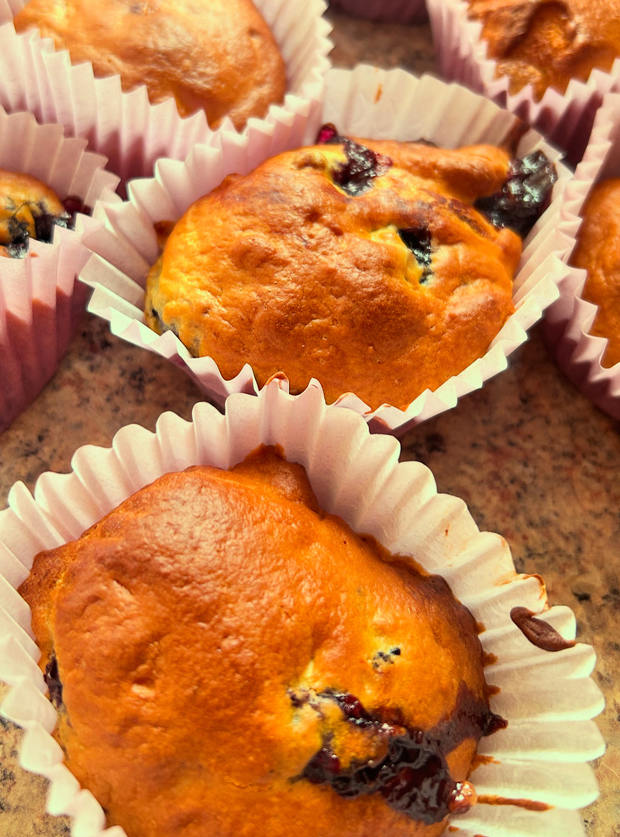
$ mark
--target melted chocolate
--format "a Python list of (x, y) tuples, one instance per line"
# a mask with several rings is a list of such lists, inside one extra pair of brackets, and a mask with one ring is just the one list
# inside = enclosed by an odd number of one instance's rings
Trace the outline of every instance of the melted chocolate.
[(49, 661), (46, 666), (44, 674), (44, 679), (48, 689), (50, 701), (58, 709), (62, 704), (62, 697), (63, 687), (59, 676), (57, 660), (54, 654), (52, 654)]
[[(331, 746), (331, 736), (326, 734), (322, 747), (310, 760), (299, 777), (315, 784), (328, 784), (341, 796), (350, 798), (373, 793), (380, 793), (389, 806), (415, 820), (429, 824), (439, 822), (450, 813), (465, 813), (475, 801), (475, 793), (469, 782), (455, 782), (450, 775), (445, 756), (467, 738), (477, 739), (505, 725), (505, 721), (489, 711), (486, 701), (476, 699), (462, 683), (453, 715), (427, 731), (407, 725), (398, 709), (380, 709), (370, 714), (355, 695), (328, 691), (321, 693), (320, 698), (333, 700), (337, 703), (346, 721), (373, 733), (385, 742), (388, 750), (383, 757), (362, 762), (356, 761), (344, 769)], [(296, 706), (300, 705), (300, 698), (291, 696)]]
[(523, 158), (513, 160), (510, 165), (508, 176), (500, 191), (491, 196), (478, 199), (475, 204), (476, 208), (488, 217), (489, 221), (497, 228), (510, 227), (522, 237), (527, 235), (537, 220), (550, 203), (552, 188), (557, 179), (557, 173), (554, 165), (541, 150), (536, 150)]
[(317, 144), (342, 144), (348, 161), (339, 165), (333, 173), (334, 182), (348, 194), (355, 197), (371, 188), (373, 179), (385, 173), (392, 164), (391, 158), (373, 151), (369, 148), (348, 138), (339, 135), (334, 125), (330, 123), (322, 126), (317, 135)]
[(514, 623), (528, 640), (534, 645), (546, 651), (555, 652), (575, 646), (575, 640), (565, 640), (558, 631), (546, 622), (535, 617), (533, 612), (524, 607), (515, 607), (511, 609), (510, 616)]

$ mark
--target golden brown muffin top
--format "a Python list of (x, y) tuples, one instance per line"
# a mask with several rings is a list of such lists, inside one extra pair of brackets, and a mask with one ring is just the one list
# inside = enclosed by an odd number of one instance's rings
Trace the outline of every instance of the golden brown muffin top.
[(614, 60), (620, 53), (620, 4), (619, 0), (527, 0), (468, 0), (471, 16), (480, 19), (483, 24), (483, 36), (488, 44), (488, 56), (498, 61), (498, 74), (510, 77), (510, 92), (514, 93), (531, 82), (538, 100), (549, 86), (563, 93), (572, 77), (585, 82), (594, 67), (608, 72)]
[(68, 49), (73, 64), (89, 60), (97, 77), (120, 74), (122, 88), (127, 91), (146, 83), (150, 102), (155, 103), (173, 96), (181, 116), (187, 116), (202, 108), (211, 127), (215, 127), (227, 115), (240, 130), (250, 116), (263, 117), (271, 103), (282, 101), (286, 88), (286, 70), (277, 45), (268, 27), (251, 0), (108, 0), (104, 3), (87, 0), (30, 0), (15, 18), (15, 28), (20, 31), (36, 26), (44, 37), (52, 38), (57, 49)]
[[(473, 206), (478, 198), (496, 193), (507, 178), (510, 160), (506, 151), (486, 145), (447, 151), (417, 143), (345, 140), (343, 144), (319, 145), (286, 152), (268, 160), (246, 176), (229, 176), (217, 189), (194, 204), (176, 224), (148, 278), (145, 303), (146, 322), (155, 330), (172, 329), (195, 356), (213, 356), (225, 378), (235, 376), (249, 362), (261, 386), (273, 374), (283, 370), (294, 392), (303, 390), (312, 376), (320, 380), (329, 402), (351, 390), (374, 408), (385, 402), (404, 408), (427, 388), (434, 389), (484, 353), (512, 310), (512, 281), (521, 251), (521, 239), (509, 229), (497, 229)], [(354, 146), (375, 157), (375, 175), (357, 171)]]
[(69, 216), (55, 192), (43, 183), (30, 175), (12, 172), (0, 169), (0, 256), (15, 257), (23, 256), (27, 252), (30, 237), (49, 242), (52, 238), (54, 222), (61, 220), (69, 221)]
[(588, 274), (582, 297), (599, 307), (590, 331), (591, 334), (609, 339), (601, 364), (609, 368), (620, 361), (620, 177), (603, 181), (595, 185), (583, 210), (583, 219), (577, 238), (577, 245), (571, 260), (574, 266), (587, 270)]
[[(443, 830), (446, 805), (458, 807), (467, 789), (454, 783), (466, 778), (479, 736), (495, 718), (488, 710), (481, 651), (472, 615), (453, 598), (444, 580), (417, 572), (412, 563), (387, 554), (371, 538), (358, 537), (340, 519), (321, 513), (302, 467), (284, 462), (270, 449), (261, 450), (228, 472), (206, 466), (166, 475), (129, 498), (75, 542), (37, 556), (31, 574), (20, 591), (32, 608), (33, 626), (51, 696), (59, 711), (57, 734), (70, 769), (107, 810), (109, 822), (123, 825), (130, 837), (211, 837), (236, 834), (299, 837), (307, 835), (437, 835)], [(360, 766), (373, 773), (369, 758), (410, 787), (412, 816), (395, 809), (395, 799), (409, 799), (386, 783), (346, 799), (331, 781), (337, 775), (350, 792)], [(436, 807), (414, 786), (425, 776), (444, 808)], [(418, 816), (418, 791), (427, 825)], [(416, 756), (418, 775), (409, 775)]]

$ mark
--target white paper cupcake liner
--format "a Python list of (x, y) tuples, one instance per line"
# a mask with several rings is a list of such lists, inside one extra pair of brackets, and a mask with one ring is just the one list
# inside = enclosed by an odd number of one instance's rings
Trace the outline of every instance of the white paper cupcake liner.
[(446, 78), (460, 82), (480, 92), (517, 115), (546, 136), (548, 140), (564, 150), (569, 161), (574, 165), (581, 159), (589, 136), (596, 110), (605, 94), (620, 83), (620, 58), (615, 61), (610, 72), (594, 69), (585, 83), (573, 78), (563, 95), (549, 87), (537, 102), (532, 86), (528, 85), (515, 93), (509, 93), (509, 80), (507, 76), (496, 77), (497, 61), (487, 56), (487, 42), (481, 37), (482, 23), (468, 17), (468, 3), (464, 0), (428, 0), (427, 4), (441, 73)]
[[(0, 0), (0, 40), (0, 103), (8, 110), (31, 110), (41, 121), (60, 122), (72, 136), (86, 136), (91, 148), (107, 156), (110, 168), (125, 180), (131, 177), (152, 175), (155, 160), (162, 156), (183, 160), (196, 142), (209, 143), (214, 132), (209, 127), (203, 110), (185, 118), (180, 117), (173, 98), (154, 105), (150, 104), (145, 87), (122, 93), (119, 75), (95, 79), (90, 62), (72, 65), (67, 51), (55, 51), (51, 39), (42, 39), (37, 31), (17, 34), (11, 21), (27, 0)], [(329, 37), (331, 26), (322, 16), (326, 7), (325, 0), (253, 0), (272, 30), (287, 66), (287, 92), (283, 103), (271, 105), (264, 119), (250, 119), (247, 123), (259, 127), (286, 125), (308, 118), (317, 107), (323, 92), (324, 76), (330, 65), (328, 55), (332, 47)], [(232, 123), (227, 118), (216, 131), (235, 131)]]
[(415, 22), (421, 22), (427, 19), (426, 5), (425, 0), (331, 0), (330, 5), (343, 10), (349, 14), (377, 21), (408, 24)]
[[(456, 85), (447, 85), (429, 76), (417, 78), (401, 70), (386, 71), (360, 66), (354, 71), (332, 70), (328, 73), (326, 95), (320, 112), (305, 125), (297, 122), (288, 129), (250, 130), (244, 137), (223, 133), (210, 146), (196, 146), (184, 163), (162, 160), (157, 163), (155, 178), (135, 181), (129, 187), (130, 201), (99, 204), (96, 215), (105, 222), (106, 231), (88, 241), (97, 256), (90, 261), (80, 277), (95, 289), (89, 310), (109, 321), (113, 334), (159, 354), (186, 369), (209, 398), (220, 404), (232, 392), (259, 390), (251, 368), (246, 365), (233, 380), (224, 380), (212, 358), (194, 358), (171, 332), (159, 336), (145, 325), (142, 311), (146, 274), (159, 253), (152, 222), (177, 219), (194, 200), (213, 189), (230, 172), (248, 173), (270, 155), (313, 141), (321, 121), (334, 121), (341, 133), (402, 140), (424, 138), (449, 147), (482, 142), (499, 144), (508, 138), (519, 121), (492, 103)], [(401, 433), (411, 426), (454, 406), (460, 397), (476, 389), (507, 366), (507, 357), (527, 339), (527, 329), (540, 318), (545, 308), (556, 299), (568, 270), (561, 260), (572, 249), (577, 220), (561, 217), (562, 194), (571, 175), (558, 161), (559, 180), (554, 189), (552, 204), (526, 239), (521, 263), (514, 282), (515, 314), (508, 319), (485, 355), (431, 393), (428, 389), (403, 410), (386, 404), (373, 411), (353, 393), (343, 393), (337, 403), (362, 413), (376, 430)], [(522, 155), (539, 146), (556, 162), (560, 154), (543, 141), (538, 134), (530, 130), (521, 138), (517, 153)]]
[[(341, 517), (358, 532), (371, 534), (391, 552), (411, 556), (428, 571), (445, 577), (453, 591), (484, 627), (480, 642), (495, 661), (485, 669), (487, 682), (500, 689), (491, 699), (491, 708), (508, 720), (508, 727), (481, 740), (478, 753), (488, 757), (471, 775), (479, 796), (490, 801), (477, 803), (468, 814), (452, 818), (451, 829), (463, 836), (483, 833), (488, 837), (583, 834), (578, 808), (592, 802), (599, 792), (588, 760), (600, 755), (605, 747), (593, 719), (603, 708), (601, 692), (590, 677), (595, 659), (592, 647), (581, 643), (553, 654), (530, 644), (510, 619), (511, 607), (524, 606), (555, 627), (565, 639), (575, 639), (575, 619), (568, 607), (548, 607), (544, 585), (538, 576), (516, 575), (508, 544), (498, 535), (479, 531), (461, 499), (437, 493), (432, 473), (419, 462), (398, 462), (399, 445), (391, 436), (371, 435), (360, 415), (325, 404), (320, 386), (314, 381), (300, 396), (290, 396), (276, 378), (255, 397), (238, 393), (227, 400), (225, 416), (206, 403), (196, 404), (191, 423), (167, 412), (158, 419), (155, 434), (133, 424), (118, 431), (110, 448), (81, 447), (73, 457), (71, 474), (42, 474), (32, 496), (21, 482), (9, 491), (9, 507), (0, 514), (0, 677), (12, 686), (0, 709), (5, 716), (27, 729), (20, 752), (21, 765), (50, 779), (48, 811), (71, 815), (73, 837), (121, 836), (120, 828), (104, 831), (104, 815), (90, 793), (83, 791), (61, 762), (61, 750), (50, 735), (57, 719), (36, 661), (40, 655), (31, 635), (29, 609), (15, 589), (27, 577), (35, 554), (75, 538), (134, 492), (163, 474), (199, 463), (229, 469), (262, 444), (280, 446), (288, 459), (303, 464), (322, 508)], [(528, 800), (551, 808), (535, 812), (515, 805), (491, 804), (496, 799)]]
[[(0, 257), (0, 432), (32, 400), (52, 375), (84, 310), (87, 296), (83, 285), (76, 283), (77, 275), (86, 262), (89, 254), (83, 240), (86, 232), (99, 226), (92, 218), (78, 212), (74, 230), (55, 227), (53, 243), (30, 242), (29, 254), (23, 259)], [(78, 196), (86, 207), (93, 207), (97, 199), (112, 194), (119, 179), (104, 169), (105, 158), (85, 150), (87, 144), (84, 139), (65, 139), (61, 124), (39, 125), (30, 113), (16, 113), (8, 116), (0, 106), (0, 168), (30, 174), (50, 186), (61, 197)]]
[[(560, 298), (547, 310), (545, 321), (545, 337), (560, 367), (570, 380), (600, 408), (616, 419), (620, 419), (620, 363), (606, 367), (601, 364), (608, 340), (588, 333), (599, 309), (581, 296), (587, 275), (585, 270), (573, 268), (569, 280), (563, 285)], [(600, 180), (620, 176), (620, 94), (613, 92), (606, 95), (596, 117), (590, 140), (582, 161), (577, 167), (574, 178), (567, 189), (564, 213), (567, 218), (580, 215), (592, 186)]]

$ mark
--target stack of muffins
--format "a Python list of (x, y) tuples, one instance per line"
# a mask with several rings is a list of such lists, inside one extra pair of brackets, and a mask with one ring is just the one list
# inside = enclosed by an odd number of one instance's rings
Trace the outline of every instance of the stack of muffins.
[[(392, 835), (580, 833), (580, 812), (598, 793), (588, 761), (603, 749), (592, 719), (603, 706), (590, 675), (593, 650), (575, 640), (574, 618), (567, 608), (549, 608), (541, 578), (517, 574), (505, 540), (479, 531), (461, 501), (437, 494), (429, 471), (419, 464), (398, 463), (399, 443), (369, 430), (398, 434), (449, 407), (502, 369), (533, 323), (576, 285), (569, 265), (584, 189), (543, 137), (480, 95), (438, 81), (368, 67), (328, 72), (323, 88), (325, 29), (320, 1), (297, 22), (293, 2), (207, 4), (194, 24), (195, 4), (114, 3), (101, 23), (98, 8), (72, 3), (50, 7), (32, 0), (1, 33), (54, 102), (50, 120), (109, 154), (127, 197), (75, 190), (93, 211), (84, 228), (79, 289), (94, 288), (89, 309), (109, 321), (113, 332), (182, 366), (225, 414), (198, 403), (191, 424), (164, 413), (154, 435), (132, 426), (120, 430), (109, 450), (81, 448), (69, 475), (45, 475), (33, 497), (16, 486), (0, 519), (0, 676), (12, 685), (1, 712), (27, 729), (21, 762), (51, 780), (49, 811), (71, 817), (71, 834), (137, 837), (228, 835)], [(38, 244), (21, 253), (15, 230), (33, 237), (55, 197), (27, 196), (9, 204), (7, 259), (19, 256), (30, 271), (39, 256)], [(50, 119), (50, 107), (13, 78), (3, 101)], [(83, 69), (97, 91), (97, 105), (80, 110), (79, 79)], [(192, 126), (156, 160), (154, 137), (168, 141), (187, 116)], [(152, 163), (155, 176), (130, 180)], [(567, 728), (582, 746), (563, 743)]]

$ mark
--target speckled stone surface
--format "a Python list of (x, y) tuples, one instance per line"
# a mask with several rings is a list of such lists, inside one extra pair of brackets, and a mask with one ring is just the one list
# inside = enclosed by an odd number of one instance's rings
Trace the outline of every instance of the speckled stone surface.
[[(597, 837), (620, 837), (620, 638), (617, 633), (620, 614), (620, 427), (595, 408), (561, 377), (535, 328), (530, 341), (512, 357), (510, 369), (458, 404), (457, 408), (412, 430), (403, 441), (403, 459), (420, 458), (434, 471), (439, 490), (464, 498), (480, 528), (502, 533), (509, 541), (519, 571), (541, 573), (545, 578), (551, 603), (571, 605), (578, 619), (579, 638), (594, 645), (599, 656), (595, 677), (608, 703), (598, 722), (609, 748), (596, 767), (601, 789), (600, 800), (583, 813), (588, 834)], [(173, 409), (187, 419), (201, 393), (179, 369), (110, 336), (106, 324), (87, 317), (59, 371), (37, 400), (0, 438), (0, 498), (5, 498), (10, 486), (20, 478), (30, 487), (44, 470), (68, 471), (73, 450), (86, 443), (108, 445), (116, 431), (131, 421), (152, 428), (162, 410)], [(388, 67), (403, 66), (418, 72), (433, 69), (433, 48), (427, 27), (403, 27), (355, 21), (343, 14), (334, 14), (334, 64), (348, 66), (359, 60)], [(20, 770), (15, 759), (19, 731), (6, 722), (0, 722), (0, 837), (60, 837), (69, 833), (65, 820), (44, 814), (44, 782)]]

